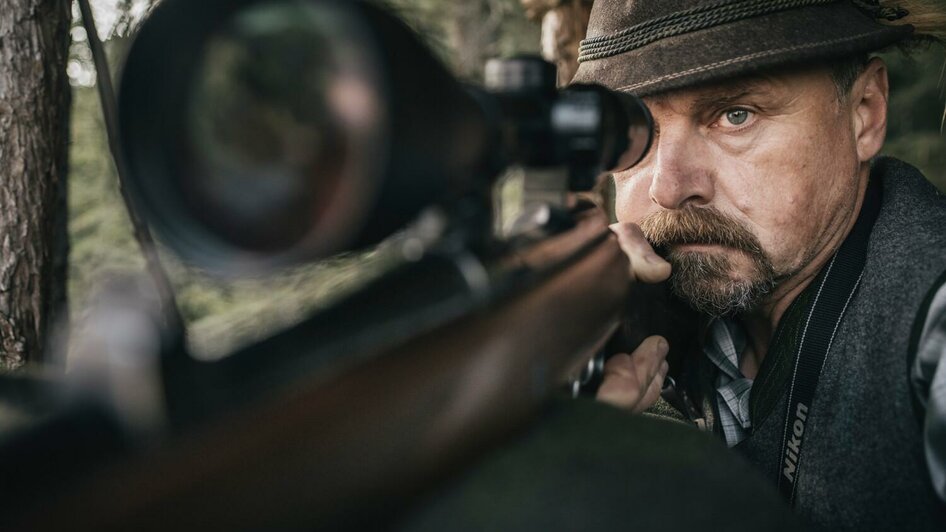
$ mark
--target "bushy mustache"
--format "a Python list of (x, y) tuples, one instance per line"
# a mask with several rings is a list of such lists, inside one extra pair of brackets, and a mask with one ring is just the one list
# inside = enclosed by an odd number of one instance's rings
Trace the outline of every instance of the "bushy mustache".
[[(666, 257), (673, 266), (671, 285), (673, 292), (699, 312), (712, 316), (722, 316), (752, 310), (774, 288), (779, 278), (770, 259), (763, 249), (758, 239), (747, 226), (711, 207), (696, 207), (688, 206), (682, 209), (657, 212), (646, 217), (639, 225), (644, 235), (658, 253)], [(747, 279), (735, 280), (730, 276), (732, 265), (727, 255), (674, 250), (672, 246), (681, 244), (709, 244), (725, 246), (745, 252), (753, 264)]]
[(743, 251), (754, 257), (765, 257), (765, 253), (758, 239), (744, 224), (712, 207), (701, 207), (687, 206), (682, 209), (660, 211), (649, 215), (642, 220), (639, 225), (645, 237), (658, 252), (665, 255), (673, 245), (686, 244), (705, 244), (720, 245)]

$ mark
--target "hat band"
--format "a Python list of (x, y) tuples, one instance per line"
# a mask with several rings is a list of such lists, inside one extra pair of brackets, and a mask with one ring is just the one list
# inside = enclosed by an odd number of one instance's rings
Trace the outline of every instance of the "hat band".
[(727, 0), (717, 3), (677, 12), (644, 22), (610, 35), (596, 37), (584, 40), (580, 43), (579, 62), (590, 61), (621, 54), (669, 37), (785, 10), (835, 3), (840, 0)]

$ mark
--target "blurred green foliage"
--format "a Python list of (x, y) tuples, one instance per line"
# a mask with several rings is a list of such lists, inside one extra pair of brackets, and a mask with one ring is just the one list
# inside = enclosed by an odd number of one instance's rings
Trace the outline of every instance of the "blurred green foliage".
[(495, 57), (506, 57), (523, 53), (539, 53), (541, 29), (539, 25), (526, 19), (519, 0), (385, 0), (384, 4), (400, 15), (453, 70), (461, 78), (478, 82), (486, 60)]
[[(383, 250), (342, 257), (291, 272), (276, 280), (246, 280), (237, 282), (215, 279), (177, 263), (169, 253), (162, 253), (171, 273), (181, 310), (189, 328), (189, 338), (198, 352), (210, 357), (221, 355), (235, 346), (298, 320), (302, 315), (317, 309), (384, 270), (390, 261)], [(117, 179), (109, 156), (97, 96), (92, 87), (76, 87), (73, 101), (70, 188), (70, 235), (72, 244), (70, 268), (69, 293), (73, 317), (80, 322), (84, 305), (100, 280), (111, 275), (143, 274), (143, 262), (131, 234), (130, 224), (120, 200)], [(946, 137), (942, 132), (944, 101), (943, 67), (946, 57), (942, 48), (936, 47), (911, 59), (890, 55), (892, 93), (889, 134), (886, 152), (918, 165), (942, 190), (946, 188)], [(521, 51), (536, 52), (539, 42), (539, 27), (525, 20), (516, 0), (484, 0), (478, 9), (498, 10), (484, 34), (457, 32), (470, 23), (462, 18), (478, 15), (462, 0), (389, 0), (455, 70), (473, 77), (481, 66), (462, 63), (495, 55), (507, 55)], [(462, 54), (455, 48), (462, 39), (486, 40), (479, 55)], [(120, 41), (114, 41), (111, 48), (121, 50)]]

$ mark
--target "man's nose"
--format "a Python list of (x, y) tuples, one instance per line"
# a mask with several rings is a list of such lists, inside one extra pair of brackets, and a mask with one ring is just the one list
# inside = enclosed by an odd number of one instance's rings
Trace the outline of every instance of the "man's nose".
[(704, 205), (712, 200), (714, 192), (713, 172), (711, 168), (711, 155), (707, 153), (700, 136), (685, 129), (674, 131), (669, 128), (663, 128), (657, 143), (656, 157), (649, 192), (651, 200), (664, 209), (679, 209), (689, 204)]

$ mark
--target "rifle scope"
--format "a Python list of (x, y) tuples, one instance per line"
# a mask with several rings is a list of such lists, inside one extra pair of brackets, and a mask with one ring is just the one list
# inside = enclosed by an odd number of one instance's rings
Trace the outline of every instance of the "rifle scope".
[(403, 22), (371, 3), (355, 0), (164, 0), (145, 23), (131, 48), (123, 74), (119, 103), (123, 155), (129, 169), (127, 187), (138, 210), (164, 241), (185, 259), (211, 270), (253, 270), (295, 263), (375, 243), (404, 226), (430, 205), (448, 206), (460, 198), (483, 193), (506, 166), (513, 164), (570, 167), (575, 188), (587, 188), (599, 172), (625, 169), (643, 158), (651, 141), (651, 118), (637, 98), (588, 85), (557, 92), (553, 67), (522, 58), (492, 64), (487, 68), (488, 90), (469, 89), (456, 80)]

